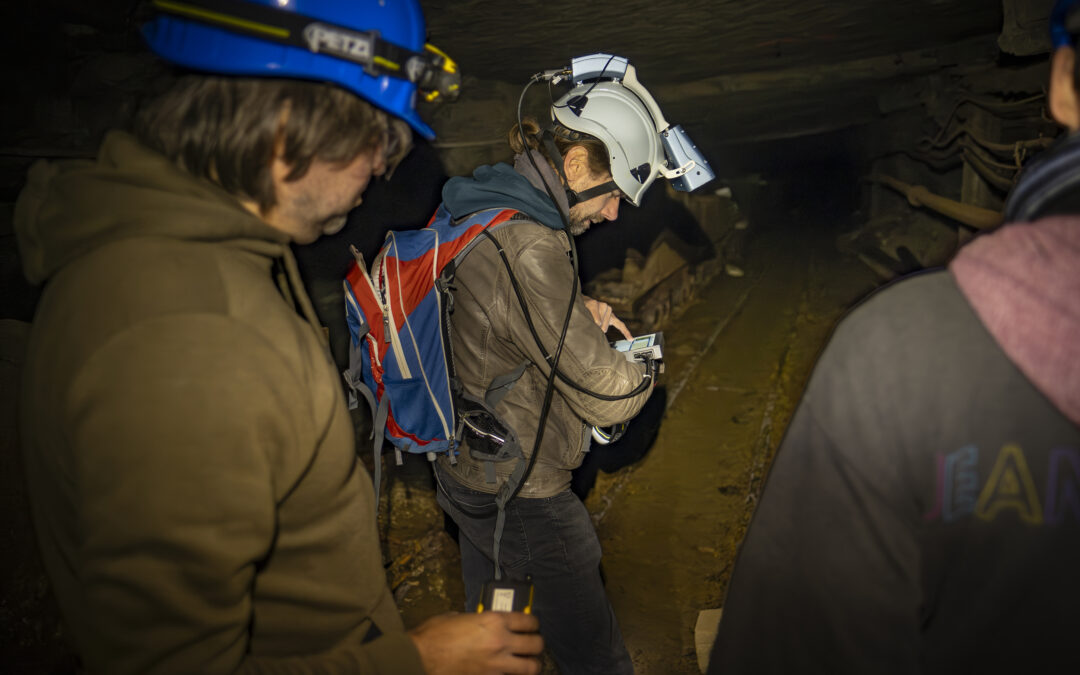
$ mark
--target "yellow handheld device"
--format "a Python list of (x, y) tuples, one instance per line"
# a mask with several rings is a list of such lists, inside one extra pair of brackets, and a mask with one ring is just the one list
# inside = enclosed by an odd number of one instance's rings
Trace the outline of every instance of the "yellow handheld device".
[(533, 586), (531, 581), (516, 581), (504, 579), (485, 583), (476, 612), (493, 611), (531, 613), (533, 600)]

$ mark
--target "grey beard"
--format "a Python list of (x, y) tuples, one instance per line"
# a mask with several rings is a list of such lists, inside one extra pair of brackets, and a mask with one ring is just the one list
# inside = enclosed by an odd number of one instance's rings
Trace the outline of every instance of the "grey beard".
[(578, 236), (582, 234), (588, 230), (590, 226), (590, 222), (584, 221), (576, 222), (572, 219), (569, 224), (570, 225), (569, 230), (571, 235)]

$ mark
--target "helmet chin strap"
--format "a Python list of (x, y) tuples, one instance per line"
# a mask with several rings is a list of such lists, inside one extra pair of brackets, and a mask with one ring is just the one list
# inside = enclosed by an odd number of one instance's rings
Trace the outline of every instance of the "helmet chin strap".
[(617, 184), (612, 180), (580, 192), (571, 189), (563, 168), (564, 157), (555, 144), (553, 135), (550, 129), (546, 129), (542, 135), (542, 141), (549, 156), (552, 160), (562, 181), (570, 209), (575, 205), (612, 192), (619, 189)]
[(584, 202), (594, 198), (608, 194), (620, 189), (613, 179), (604, 183), (580, 192), (574, 192), (579, 202)]

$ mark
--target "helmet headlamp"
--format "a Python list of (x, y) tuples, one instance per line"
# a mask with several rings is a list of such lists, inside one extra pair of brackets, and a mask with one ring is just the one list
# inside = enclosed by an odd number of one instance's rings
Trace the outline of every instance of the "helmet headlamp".
[(1052, 49), (1058, 49), (1064, 47), (1074, 47), (1080, 34), (1080, 3), (1076, 0), (1058, 0), (1052, 8), (1049, 21)]
[[(455, 98), (459, 92), (461, 79), (456, 63), (440, 50), (423, 42), (423, 22), (416, 2), (370, 10), (342, 3), (342, 7), (319, 0), (283, 5), (265, 0), (149, 0), (146, 6), (156, 14), (142, 29), (152, 49), (168, 60), (195, 69), (234, 74), (320, 79), (338, 84), (406, 120), (426, 137), (434, 137), (433, 131), (418, 117), (414, 108), (416, 93), (429, 101)], [(304, 8), (317, 15), (303, 14)]]

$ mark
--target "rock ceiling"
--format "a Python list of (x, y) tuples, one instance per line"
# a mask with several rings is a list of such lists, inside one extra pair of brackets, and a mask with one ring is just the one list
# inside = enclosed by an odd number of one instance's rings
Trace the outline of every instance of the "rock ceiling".
[[(572, 56), (602, 51), (628, 57), (638, 70), (639, 79), (652, 90), (670, 120), (676, 120), (708, 145), (799, 136), (870, 121), (880, 115), (880, 96), (905, 85), (911, 78), (978, 61), (992, 61), (998, 54), (997, 40), (1003, 25), (1003, 2), (992, 0), (810, 0), (795, 2), (731, 0), (685, 0), (677, 4), (646, 0), (540, 1), (496, 2), (489, 0), (421, 0), (428, 18), (430, 40), (453, 56), (467, 76), (523, 84), (532, 73), (566, 64)], [(1045, 12), (1037, 7), (1029, 16)]]

